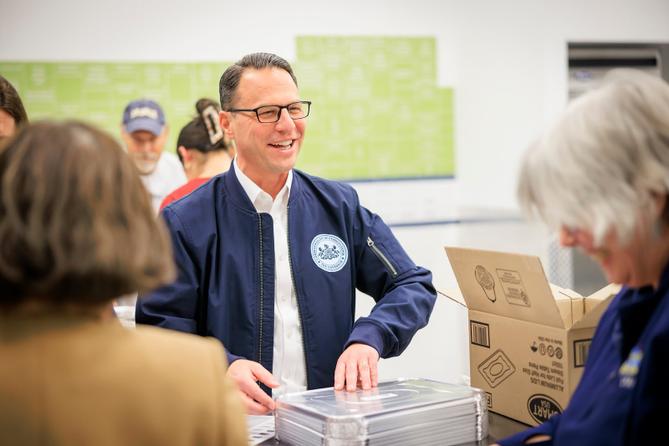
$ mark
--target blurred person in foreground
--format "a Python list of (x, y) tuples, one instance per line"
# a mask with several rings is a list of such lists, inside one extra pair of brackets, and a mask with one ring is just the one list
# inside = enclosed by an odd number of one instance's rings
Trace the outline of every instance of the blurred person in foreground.
[(18, 93), (11, 83), (0, 75), (0, 143), (15, 133), (19, 127), (28, 123), (28, 118), (25, 109)]
[(176, 200), (188, 194), (206, 182), (212, 177), (228, 170), (234, 156), (234, 151), (228, 142), (220, 125), (219, 118), (220, 108), (216, 102), (210, 99), (202, 98), (196, 102), (197, 115), (180, 131), (177, 141), (177, 154), (184, 168), (188, 182), (170, 193), (163, 201), (160, 207), (161, 209)]
[(129, 103), (124, 110), (122, 118), (121, 135), (129, 154), (139, 171), (141, 179), (146, 189), (150, 193), (152, 206), (157, 213), (164, 198), (172, 191), (186, 183), (186, 178), (182, 166), (174, 154), (164, 152), (164, 148), (168, 134), (168, 128), (162, 107), (155, 101), (148, 99), (137, 99)]
[(600, 87), (573, 102), (559, 120), (525, 155), (520, 173), (518, 192), (522, 208), (542, 219), (558, 231), (562, 246), (579, 248), (598, 262), (609, 281), (624, 285), (601, 318), (592, 342), (582, 378), (565, 411), (541, 425), (499, 442), (503, 446), (530, 444), (553, 445), (647, 445), (664, 443), (666, 439), (666, 419), (669, 388), (665, 380), (669, 374), (669, 179), (669, 85), (660, 79), (636, 70), (613, 70)]
[(125, 330), (113, 316), (111, 305), (113, 297), (136, 290), (148, 290), (171, 280), (174, 274), (168, 234), (154, 215), (133, 163), (111, 136), (78, 122), (53, 123), (43, 122), (24, 128), (0, 150), (0, 400), (0, 443), (13, 444), (119, 445), (124, 444), (167, 445), (246, 445), (244, 412), (231, 379), (226, 378), (225, 352), (218, 341), (151, 327)]

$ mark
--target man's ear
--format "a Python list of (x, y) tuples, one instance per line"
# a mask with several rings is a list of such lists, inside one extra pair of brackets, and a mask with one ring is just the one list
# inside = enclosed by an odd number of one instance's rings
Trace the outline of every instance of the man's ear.
[(190, 151), (183, 146), (179, 146), (177, 149), (178, 153), (181, 155), (181, 159), (183, 160), (184, 165), (192, 160), (192, 157)]
[(231, 113), (226, 111), (219, 111), (219, 119), (220, 125), (229, 141), (234, 139), (234, 134), (231, 125)]
[(126, 149), (129, 144), (130, 136), (126, 130), (124, 125), (122, 123), (120, 126), (120, 130), (121, 138), (125, 144), (127, 146), (125, 147)]

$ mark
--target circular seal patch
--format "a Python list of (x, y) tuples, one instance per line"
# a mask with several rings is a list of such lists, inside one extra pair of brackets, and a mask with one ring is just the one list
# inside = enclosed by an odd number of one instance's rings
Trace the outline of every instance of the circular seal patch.
[(311, 243), (311, 253), (314, 263), (320, 268), (328, 272), (336, 272), (342, 269), (346, 264), (348, 257), (348, 250), (344, 242), (337, 236), (330, 234), (320, 234), (315, 236)]

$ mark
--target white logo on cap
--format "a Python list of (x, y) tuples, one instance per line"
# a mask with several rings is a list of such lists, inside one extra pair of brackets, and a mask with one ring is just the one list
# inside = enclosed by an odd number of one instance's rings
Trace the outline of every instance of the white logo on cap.
[(346, 264), (348, 257), (348, 250), (344, 242), (337, 236), (330, 234), (320, 234), (315, 236), (311, 243), (311, 253), (314, 263), (320, 268), (328, 272), (336, 272), (342, 269)]
[(130, 110), (130, 119), (146, 117), (156, 120), (158, 120), (158, 112), (156, 109), (148, 107), (138, 107)]

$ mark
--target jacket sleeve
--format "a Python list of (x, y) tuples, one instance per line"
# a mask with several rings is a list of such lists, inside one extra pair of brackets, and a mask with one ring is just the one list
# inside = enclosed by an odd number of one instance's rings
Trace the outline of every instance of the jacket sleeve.
[[(202, 335), (206, 335), (206, 312), (203, 307), (207, 302), (199, 298), (200, 294), (199, 271), (202, 267), (198, 262), (194, 248), (187, 229), (181, 222), (177, 214), (168, 207), (161, 212), (172, 239), (172, 249), (177, 272), (177, 279), (169, 284), (147, 293), (140, 293), (137, 301), (135, 319), (138, 324), (152, 325), (184, 332)], [(226, 353), (228, 364), (241, 357), (231, 354), (226, 348)]]
[(363, 343), (374, 347), (384, 359), (399, 355), (408, 345), (415, 333), (427, 324), (436, 300), (436, 292), (432, 284), (432, 276), (429, 270), (415, 265), (404, 250), (389, 228), (380, 217), (357, 204), (357, 225), (353, 227), (356, 234), (356, 287), (361, 291), (373, 297), (376, 303), (368, 317), (363, 317), (357, 320), (346, 344)]

